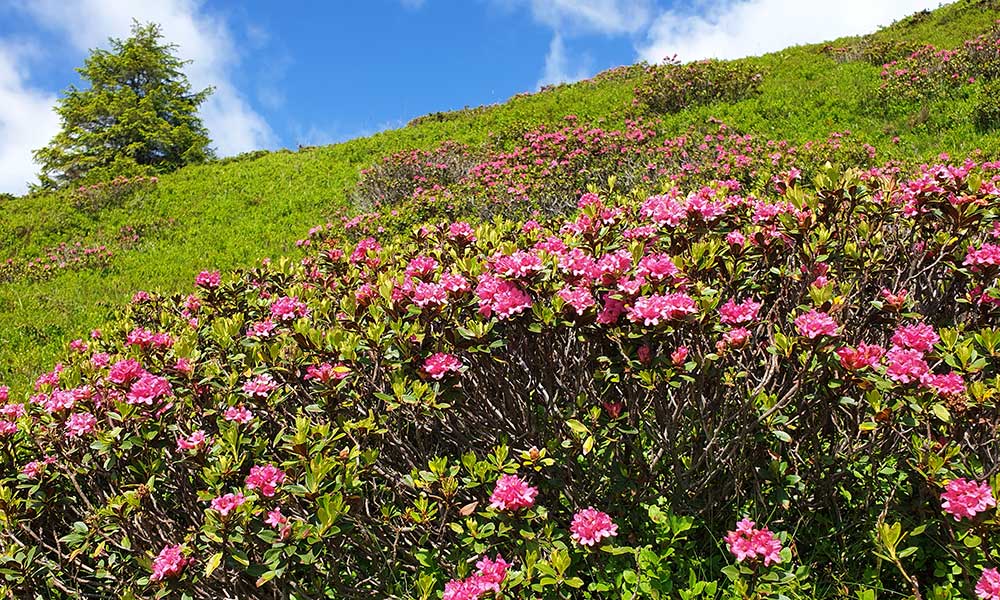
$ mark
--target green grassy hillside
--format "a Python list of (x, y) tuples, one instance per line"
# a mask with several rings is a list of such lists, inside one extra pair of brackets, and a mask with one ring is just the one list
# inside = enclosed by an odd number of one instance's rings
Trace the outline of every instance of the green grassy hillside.
[[(283, 254), (311, 227), (350, 207), (350, 192), (362, 168), (389, 154), (409, 148), (429, 148), (449, 139), (479, 145), (491, 135), (529, 124), (555, 123), (572, 113), (584, 121), (603, 121), (605, 127), (619, 127), (629, 115), (633, 89), (643, 74), (638, 68), (616, 77), (604, 77), (513, 98), (505, 104), (425, 117), (403, 128), (331, 146), (237, 158), (184, 169), (161, 178), (157, 184), (121, 205), (88, 210), (76, 206), (69, 191), (5, 200), (0, 215), (0, 256), (18, 261), (34, 259), (60, 243), (108, 244), (116, 253), (105, 265), (61, 272), (45, 279), (14, 277), (0, 284), (0, 380), (21, 388), (72, 339), (85, 336), (140, 289), (170, 294), (188, 288), (196, 272), (207, 268), (229, 270), (251, 265), (263, 257)], [(977, 147), (994, 154), (1000, 135), (975, 127), (971, 115), (982, 91), (977, 84), (964, 87), (961, 93), (899, 105), (890, 110), (874, 105), (882, 68), (861, 60), (837, 60), (821, 44), (792, 48), (747, 61), (765, 72), (760, 95), (733, 104), (717, 103), (662, 116), (661, 131), (670, 135), (714, 116), (743, 132), (797, 143), (822, 138), (833, 131), (848, 130), (903, 159), (918, 160), (943, 152), (968, 153)], [(830, 46), (847, 47), (861, 43), (900, 41), (954, 47), (988, 29), (1000, 14), (994, 1), (964, 0), (930, 13), (911, 16), (869, 37), (835, 40)], [(140, 239), (122, 244), (122, 227), (136, 228)]]

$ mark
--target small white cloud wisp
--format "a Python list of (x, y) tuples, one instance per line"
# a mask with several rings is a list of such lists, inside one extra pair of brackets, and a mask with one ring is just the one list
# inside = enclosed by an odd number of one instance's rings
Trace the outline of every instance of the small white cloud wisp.
[(843, 0), (833, 3), (802, 0), (709, 0), (697, 3), (695, 12), (684, 13), (674, 10), (664, 11), (653, 20), (642, 43), (637, 46), (638, 58), (655, 64), (675, 54), (683, 61), (711, 58), (729, 59), (762, 54), (805, 43), (815, 43), (840, 37), (867, 33), (919, 10), (937, 8), (941, 0)]

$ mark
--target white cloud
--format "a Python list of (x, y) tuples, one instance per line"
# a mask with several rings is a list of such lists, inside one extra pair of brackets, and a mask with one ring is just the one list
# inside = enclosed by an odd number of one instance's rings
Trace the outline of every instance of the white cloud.
[(581, 66), (574, 69), (570, 66), (563, 37), (557, 32), (551, 40), (548, 52), (546, 56), (544, 70), (542, 77), (537, 83), (538, 87), (551, 84), (571, 82), (586, 78), (588, 74), (585, 67)]
[(657, 16), (649, 28), (646, 42), (637, 48), (640, 59), (655, 63), (675, 54), (683, 61), (705, 58), (738, 58), (779, 50), (789, 46), (830, 40), (840, 37), (867, 33), (916, 11), (937, 8), (941, 0), (841, 0), (837, 2), (820, 2), (809, 0), (706, 0), (697, 4), (697, 14), (668, 11)]
[[(200, 0), (158, 0), (154, 2), (136, 2), (129, 0), (37, 0), (30, 3), (13, 5), (35, 18), (39, 26), (53, 31), (67, 40), (70, 46), (80, 52), (80, 62), (90, 48), (107, 47), (108, 37), (125, 38), (129, 36), (133, 19), (143, 22), (155, 22), (161, 26), (165, 41), (176, 44), (179, 57), (193, 61), (184, 68), (193, 88), (197, 90), (212, 86), (216, 90), (201, 107), (200, 113), (219, 154), (224, 156), (277, 145), (277, 137), (263, 117), (256, 112), (233, 82), (232, 72), (239, 60), (239, 52), (226, 22), (203, 11)], [(37, 140), (20, 142), (24, 156), (29, 156), (31, 150), (45, 144), (47, 137), (40, 145)], [(4, 176), (13, 169), (4, 164)], [(22, 82), (28, 77), (22, 73)], [(55, 133), (49, 130), (48, 138)]]
[(59, 118), (52, 109), (57, 97), (45, 91), (32, 88), (28, 83), (24, 69), (26, 49), (0, 43), (0, 133), (0, 192), (20, 194), (26, 192), (28, 182), (34, 180), (37, 168), (32, 161), (32, 150), (44, 146), (59, 129)]
[(612, 35), (633, 33), (644, 28), (652, 14), (650, 0), (530, 0), (530, 8), (534, 18), (558, 32), (575, 33), (597, 33)]

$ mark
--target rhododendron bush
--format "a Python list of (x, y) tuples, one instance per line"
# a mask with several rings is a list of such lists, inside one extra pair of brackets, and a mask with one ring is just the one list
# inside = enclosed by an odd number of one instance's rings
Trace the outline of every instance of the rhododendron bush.
[(138, 297), (119, 321), (74, 344), (64, 361), (39, 378), (31, 398), (2, 397), (1, 573), (11, 593), (94, 597), (425, 598), (790, 597), (849, 596), (996, 597), (1000, 592), (1000, 544), (996, 532), (1000, 242), (999, 163), (948, 162), (911, 169), (794, 164), (795, 157), (780, 157), (772, 174), (749, 181), (665, 179), (582, 193), (568, 214), (527, 221), (431, 221), (400, 237), (380, 231), (389, 219), (370, 215), (339, 227), (316, 227), (301, 258), (275, 260), (236, 275), (200, 274), (188, 297)]

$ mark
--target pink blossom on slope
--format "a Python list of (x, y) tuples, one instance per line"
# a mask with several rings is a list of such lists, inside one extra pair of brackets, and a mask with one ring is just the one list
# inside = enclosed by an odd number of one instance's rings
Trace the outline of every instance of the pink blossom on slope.
[(577, 512), (574, 516), (570, 528), (572, 533), (571, 538), (577, 543), (584, 546), (593, 546), (605, 538), (617, 535), (618, 527), (614, 524), (609, 515), (593, 508), (589, 507)]

